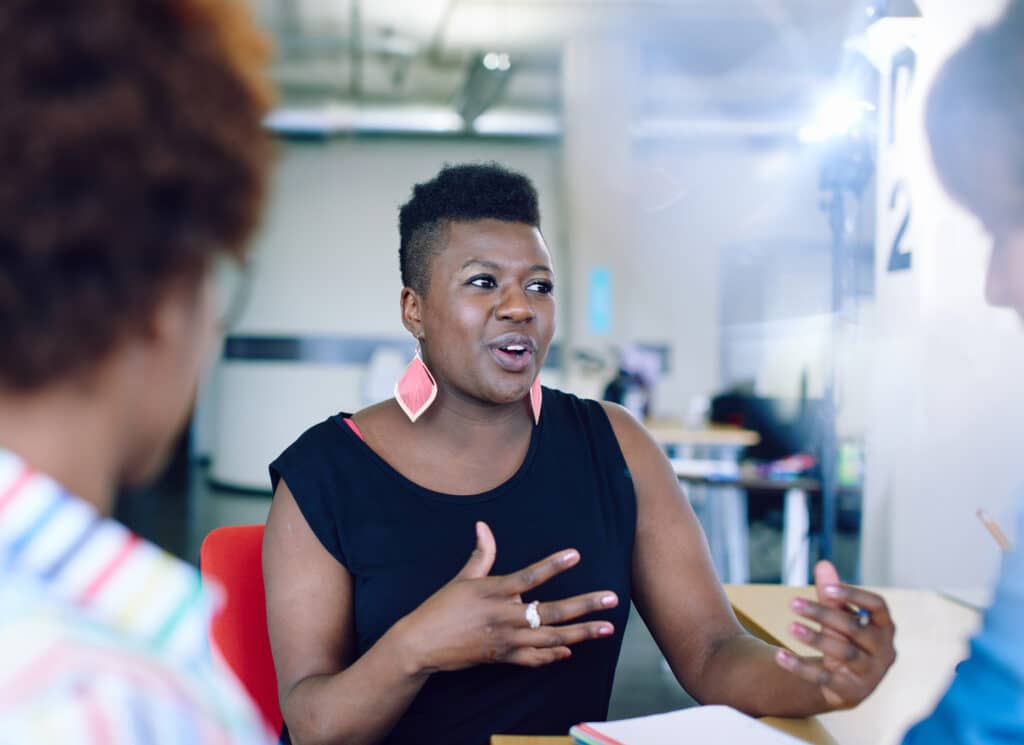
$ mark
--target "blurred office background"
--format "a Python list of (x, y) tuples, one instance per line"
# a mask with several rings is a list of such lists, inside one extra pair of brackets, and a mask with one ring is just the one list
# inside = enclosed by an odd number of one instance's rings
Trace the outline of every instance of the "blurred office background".
[[(530, 175), (541, 193), (544, 232), (556, 263), (560, 329), (542, 381), (585, 396), (600, 397), (617, 376), (639, 412), (665, 431), (701, 432), (717, 422), (756, 432), (758, 444), (742, 451), (666, 441), (706, 525), (724, 580), (807, 580), (805, 567), (820, 555), (836, 559), (843, 576), (868, 584), (981, 589), (994, 577), (999, 553), (973, 515), (984, 506), (1009, 530), (1015, 483), (1014, 454), (1023, 415), (1024, 336), (1012, 314), (984, 307), (982, 289), (988, 239), (935, 183), (919, 114), (930, 74), (971, 28), (998, 13), (1002, 1), (728, 0), (249, 0), (278, 47), (272, 75), (280, 90), (279, 108), (268, 122), (280, 140), (276, 178), (254, 258), (246, 308), (199, 395), (193, 425), (165, 479), (146, 494), (120, 502), (121, 517), (192, 562), (204, 533), (221, 524), (263, 522), (269, 505), (268, 462), (308, 426), (339, 410), (353, 411), (385, 397), (414, 348), (398, 319), (397, 207), (445, 162), (494, 160)], [(675, 705), (676, 693), (643, 689), (618, 691), (619, 714)], [(656, 665), (657, 655), (637, 647), (623, 665)], [(741, 537), (712, 523), (721, 518), (744, 528)], [(727, 491), (733, 507), (723, 518), (715, 503)], [(802, 499), (788, 503), (789, 481), (801, 486)]]

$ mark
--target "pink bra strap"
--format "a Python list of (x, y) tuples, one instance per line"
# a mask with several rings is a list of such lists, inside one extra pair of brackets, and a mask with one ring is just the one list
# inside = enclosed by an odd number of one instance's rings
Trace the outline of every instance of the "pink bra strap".
[(365, 442), (365, 438), (359, 429), (355, 424), (351, 418), (344, 418), (345, 422), (349, 427), (356, 435), (360, 439)]

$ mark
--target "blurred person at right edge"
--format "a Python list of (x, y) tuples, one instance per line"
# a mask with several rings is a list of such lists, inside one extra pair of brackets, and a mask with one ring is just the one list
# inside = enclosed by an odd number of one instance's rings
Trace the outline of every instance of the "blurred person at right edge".
[[(990, 305), (1013, 309), (1024, 320), (1024, 44), (1024, 2), (1012, 0), (1000, 22), (975, 34), (942, 66), (927, 104), (926, 124), (937, 169), (946, 190), (978, 218), (993, 240), (985, 293)], [(907, 734), (903, 745), (1005, 745), (1024, 743), (1024, 551), (1006, 552), (992, 603), (985, 613), (981, 630), (971, 643), (969, 658), (959, 666), (956, 677), (934, 711)], [(1024, 537), (1024, 518), (1018, 534)]]
[(3, 0), (0, 9), (0, 329), (0, 743), (156, 745), (209, 743), (245, 745), (272, 741), (252, 702), (208, 639), (209, 623), (219, 593), (202, 583), (195, 568), (174, 558), (108, 517), (119, 489), (143, 485), (160, 473), (194, 401), (199, 375), (229, 317), (229, 297), (219, 280), (242, 276), (248, 241), (262, 209), (272, 147), (262, 123), (272, 99), (262, 73), (270, 48), (237, 0)]

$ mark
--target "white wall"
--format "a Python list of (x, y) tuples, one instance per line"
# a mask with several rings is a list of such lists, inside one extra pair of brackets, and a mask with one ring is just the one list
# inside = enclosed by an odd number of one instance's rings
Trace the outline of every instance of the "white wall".
[[(762, 396), (796, 397), (801, 370), (809, 369), (813, 384), (822, 380), (822, 336), (818, 326), (810, 327), (802, 319), (827, 307), (830, 288), (830, 238), (827, 219), (819, 209), (817, 157), (813, 151), (793, 145), (758, 146), (737, 141), (729, 142), (651, 143), (637, 150), (633, 256), (625, 280), (634, 301), (626, 310), (631, 330), (646, 337), (674, 340), (673, 374), (662, 387), (660, 405), (667, 413), (682, 414), (691, 395), (715, 393), (722, 385), (720, 365), (723, 325), (745, 318), (745, 331), (757, 340), (750, 368)], [(721, 266), (731, 272), (737, 264), (723, 260), (723, 250), (747, 246), (765, 255), (749, 275), (720, 276)], [(783, 261), (776, 253), (792, 258), (791, 246), (799, 246), (804, 258)], [(788, 345), (767, 347), (764, 340), (785, 336)]]
[(878, 290), (874, 327), (874, 377), (868, 432), (867, 483), (862, 561), (865, 582), (912, 586), (978, 587), (988, 583), (996, 572), (999, 551), (973, 515), (976, 508), (985, 505), (1009, 531), (1015, 492), (1024, 479), (1018, 455), (1024, 404), (1019, 385), (1024, 376), (1024, 333), (1010, 312), (985, 307), (982, 292), (989, 242), (977, 222), (949, 199), (936, 180), (922, 124), (922, 102), (936, 67), (982, 17), (990, 17), (1001, 2), (963, 3), (924, 1), (917, 78), (908, 98), (897, 148), (883, 151), (879, 165), (881, 186), (902, 175), (909, 180), (914, 212), (908, 244), (913, 249), (912, 270), (893, 274), (885, 271), (894, 222), (884, 203), (885, 191), (879, 193)]
[(410, 198), (412, 184), (432, 178), (445, 162), (496, 160), (533, 178), (541, 196), (542, 226), (558, 268), (562, 252), (557, 146), (550, 143), (388, 138), (345, 140), (326, 143), (284, 144), (276, 168), (273, 190), (265, 223), (256, 241), (257, 270), (251, 300), (237, 333), (407, 335), (399, 320), (398, 207)]

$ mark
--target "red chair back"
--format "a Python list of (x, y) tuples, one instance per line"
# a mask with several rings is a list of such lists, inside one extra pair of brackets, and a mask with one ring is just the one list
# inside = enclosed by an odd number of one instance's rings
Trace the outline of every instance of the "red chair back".
[(211, 642), (217, 646), (230, 666), (247, 690), (271, 730), (278, 734), (281, 730), (282, 724), (277, 685), (267, 628), (266, 609), (261, 557), (264, 525), (243, 525), (217, 528), (209, 533), (203, 541), (200, 551), (200, 565), (202, 576), (216, 579), (226, 590), (226, 605), (211, 623)]

